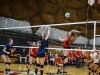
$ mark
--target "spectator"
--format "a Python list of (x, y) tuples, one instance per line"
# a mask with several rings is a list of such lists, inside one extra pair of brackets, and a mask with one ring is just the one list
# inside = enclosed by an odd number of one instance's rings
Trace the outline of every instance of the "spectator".
[(54, 56), (51, 51), (48, 56), (49, 65), (53, 65), (54, 63)]
[(22, 59), (25, 59), (25, 64), (27, 61), (27, 56), (26, 58), (27, 55), (25, 50), (24, 48), (20, 55), (20, 63), (22, 63)]
[(80, 66), (80, 61), (82, 53), (82, 51), (80, 51), (80, 46), (76, 52), (76, 67), (79, 68)]

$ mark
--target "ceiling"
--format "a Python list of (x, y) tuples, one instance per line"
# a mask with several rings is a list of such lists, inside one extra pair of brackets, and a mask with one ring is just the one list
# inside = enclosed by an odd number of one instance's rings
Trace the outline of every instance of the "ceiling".
[[(71, 22), (76, 22), (85, 21), (87, 20), (87, 8), (88, 6), (87, 1), (89, 0), (0, 0), (0, 16), (1, 16), (14, 19), (21, 20), (29, 21), (31, 25), (35, 25), (52, 24), (62, 23)], [(100, 20), (100, 4), (98, 4), (97, 0), (96, 0), (95, 4), (92, 6), (90, 6), (89, 13), (89, 18), (88, 18), (90, 21), (93, 20)], [(83, 25), (75, 25), (71, 26), (64, 26), (54, 27), (56, 28), (64, 30), (69, 31), (72, 29), (76, 29), (82, 31), (82, 34), (81, 35), (85, 36), (86, 34), (86, 25), (82, 26)], [(88, 34), (92, 34), (87, 36), (89, 37), (87, 38), (93, 38), (93, 26), (88, 24)], [(69, 12), (71, 16), (69, 17), (71, 18), (67, 18), (64, 16), (66, 12)], [(97, 34), (100, 34), (100, 30), (99, 32), (100, 27), (98, 24), (97, 28), (98, 26), (97, 30)], [(34, 32), (38, 29), (36, 28), (32, 28), (33, 32)]]

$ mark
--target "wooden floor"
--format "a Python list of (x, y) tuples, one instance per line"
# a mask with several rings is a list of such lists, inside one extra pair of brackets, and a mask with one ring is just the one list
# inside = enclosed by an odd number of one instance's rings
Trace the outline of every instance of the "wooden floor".
[[(68, 73), (70, 75), (88, 75), (88, 69), (87, 68), (83, 69), (85, 68), (76, 68), (73, 66), (74, 67), (70, 67), (65, 69)], [(10, 74), (13, 75), (27, 75), (25, 71), (24, 73), (25, 67), (27, 65), (23, 64), (12, 64), (11, 67), (12, 70), (15, 71), (15, 74)], [(52, 73), (56, 73), (57, 71), (57, 67), (55, 66), (45, 66), (44, 69), (44, 73), (48, 73), (48, 72)], [(5, 64), (4, 63), (0, 63), (0, 75), (6, 75), (8, 74), (3, 74), (3, 70), (5, 69)], [(32, 65), (31, 70), (29, 75), (33, 75), (34, 74), (33, 71), (33, 67)], [(47, 74), (42, 74), (45, 75)], [(53, 74), (56, 75), (58, 74)], [(64, 74), (59, 74), (62, 75)]]

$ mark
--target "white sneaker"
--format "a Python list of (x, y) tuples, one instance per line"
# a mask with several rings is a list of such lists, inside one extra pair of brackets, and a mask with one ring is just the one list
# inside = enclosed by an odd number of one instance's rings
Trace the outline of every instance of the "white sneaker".
[(4, 74), (7, 74), (8, 72), (9, 71), (4, 71)]
[(28, 68), (25, 68), (26, 73), (28, 70)]
[(10, 74), (15, 73), (13, 71), (9, 71), (8, 74)]

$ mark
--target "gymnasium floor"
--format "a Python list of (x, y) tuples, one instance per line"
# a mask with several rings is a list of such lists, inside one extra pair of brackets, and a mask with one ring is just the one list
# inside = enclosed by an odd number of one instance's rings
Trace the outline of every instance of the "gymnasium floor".
[[(77, 68), (73, 66), (74, 67), (70, 67), (65, 69), (68, 73), (69, 74), (58, 74), (61, 75), (88, 75), (88, 69), (87, 68), (83, 69), (85, 68)], [(15, 74), (9, 74), (12, 75), (27, 75), (25, 71), (24, 73), (25, 66), (27, 65), (23, 64), (13, 64), (12, 63), (11, 68), (14, 72), (15, 70)], [(57, 71), (57, 67), (55, 66), (45, 66), (44, 68), (44, 72), (47, 73), (56, 73)], [(4, 63), (0, 63), (0, 75), (6, 75), (8, 74), (3, 74), (3, 70), (5, 69), (5, 64)], [(28, 75), (33, 75), (33, 68), (32, 70), (33, 65), (31, 68), (30, 74)], [(56, 74), (51, 74), (54, 75), (58, 75)], [(42, 75), (46, 75), (48, 74), (44, 74)], [(38, 73), (38, 75), (39, 75), (39, 74)]]

